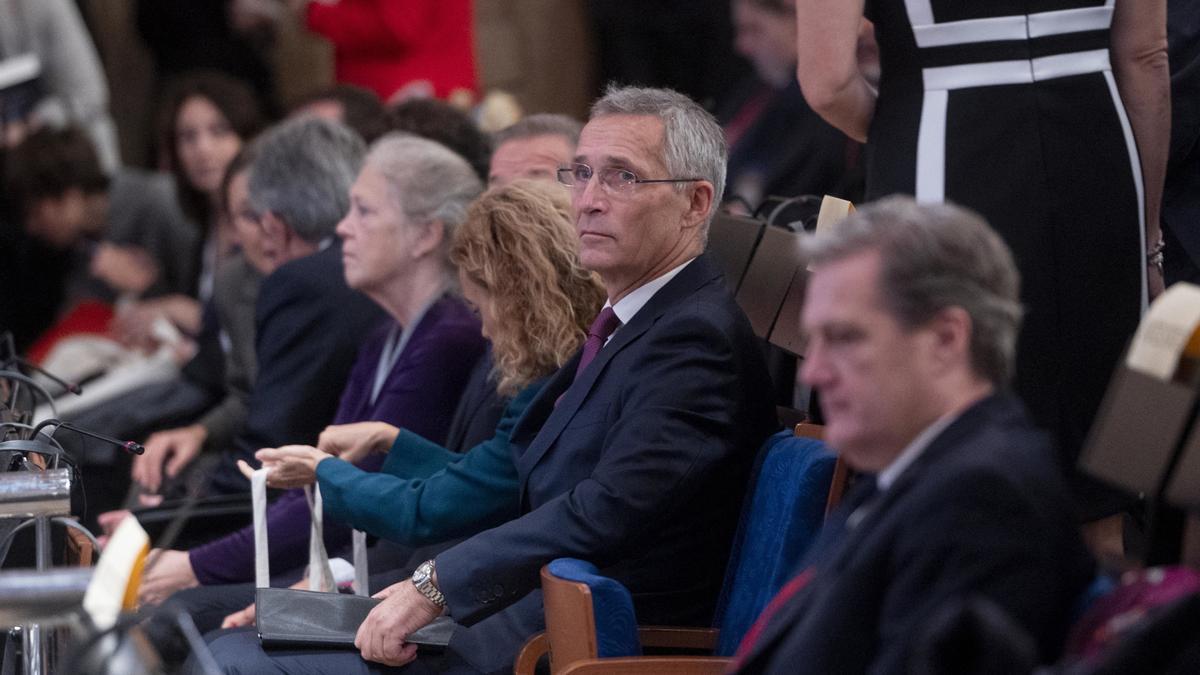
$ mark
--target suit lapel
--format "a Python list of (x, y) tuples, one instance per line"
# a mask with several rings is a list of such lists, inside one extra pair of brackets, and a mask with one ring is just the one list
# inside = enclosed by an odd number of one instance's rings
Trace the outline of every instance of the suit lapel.
[(702, 255), (691, 263), (647, 302), (628, 324), (620, 328), (578, 378), (573, 377), (580, 358), (579, 352), (557, 372), (548, 385), (542, 390), (532, 406), (535, 415), (526, 415), (530, 421), (540, 419), (545, 420), (526, 450), (517, 459), (517, 468), (521, 486), (521, 499), (525, 500), (528, 478), (533, 469), (558, 439), (569, 422), (578, 412), (612, 359), (625, 348), (634, 343), (653, 325), (664, 312), (701, 286), (720, 276), (708, 263), (707, 256)]

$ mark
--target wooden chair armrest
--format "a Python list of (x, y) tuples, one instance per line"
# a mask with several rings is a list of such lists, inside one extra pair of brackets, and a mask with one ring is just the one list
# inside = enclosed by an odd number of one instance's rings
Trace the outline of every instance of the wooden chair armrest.
[(638, 628), (641, 644), (645, 647), (693, 649), (711, 651), (716, 648), (720, 630), (713, 628), (701, 628), (666, 626), (642, 626)]
[(84, 567), (92, 567), (96, 553), (95, 549), (90, 539), (82, 533), (69, 526), (66, 530), (66, 557), (68, 564)]
[(548, 637), (544, 631), (536, 634), (529, 639), (522, 648), (515, 659), (513, 669), (514, 675), (534, 675), (538, 661), (548, 652), (549, 646)]
[(572, 664), (559, 675), (723, 675), (732, 664), (731, 658), (682, 656), (678, 657), (656, 657), (627, 657), (583, 660)]

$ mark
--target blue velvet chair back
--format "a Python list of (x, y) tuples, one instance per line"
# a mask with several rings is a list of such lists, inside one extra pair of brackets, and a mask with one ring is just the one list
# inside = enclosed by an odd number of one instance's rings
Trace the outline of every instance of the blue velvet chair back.
[(759, 452), (746, 501), (743, 507), (714, 621), (720, 631), (716, 656), (732, 656), (747, 631), (768, 603), (791, 577), (822, 525), (836, 458), (821, 441), (797, 436), (787, 429), (770, 437)]
[[(751, 486), (742, 511), (714, 621), (720, 632), (716, 656), (732, 656), (747, 630), (773, 597), (790, 578), (821, 527), (836, 458), (821, 441), (796, 436), (790, 431), (782, 431), (769, 438), (760, 449), (750, 481)], [(548, 564), (549, 573), (559, 578), (586, 584), (591, 591), (599, 657), (635, 656), (642, 653), (631, 595), (618, 581), (601, 576), (595, 566), (585, 561), (563, 557)]]
[(638, 633), (637, 622), (631, 594), (620, 582), (600, 575), (598, 568), (589, 562), (568, 558), (559, 558), (549, 563), (548, 568), (549, 573), (561, 579), (585, 584), (591, 593), (597, 644), (597, 657), (602, 658), (642, 655), (642, 651)]

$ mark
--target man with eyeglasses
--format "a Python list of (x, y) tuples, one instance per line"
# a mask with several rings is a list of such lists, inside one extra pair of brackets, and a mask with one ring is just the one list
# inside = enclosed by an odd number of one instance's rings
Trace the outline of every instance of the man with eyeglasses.
[(749, 324), (726, 289), (717, 268), (703, 255), (709, 224), (724, 185), (725, 147), (721, 130), (709, 114), (681, 94), (656, 89), (612, 88), (595, 104), (576, 148), (575, 161), (557, 175), (571, 190), (581, 261), (600, 276), (609, 294), (578, 357), (563, 365), (511, 436), (524, 515), (443, 552), (410, 582), (399, 583), (359, 629), (358, 644), (365, 660), (399, 665), (413, 659), (416, 649), (403, 643), (408, 634), (445, 610), (465, 628), (449, 644), (466, 668), (487, 672), (510, 668), (517, 646), (542, 627), (538, 570), (556, 557), (589, 559), (631, 589), (640, 622), (709, 625), (754, 451), (775, 425), (768, 376)]
[[(558, 174), (571, 193), (582, 262), (600, 275), (609, 295), (580, 352), (555, 373), (513, 431), (510, 443), (519, 481), (520, 517), (467, 539), (419, 567), (413, 578), (387, 588), (357, 633), (358, 654), (267, 653), (278, 672), (385, 672), (376, 664), (409, 665), (405, 672), (510, 672), (517, 649), (544, 626), (538, 570), (553, 559), (567, 557), (589, 560), (630, 589), (640, 624), (710, 625), (755, 450), (775, 426), (768, 375), (750, 326), (726, 288), (717, 267), (703, 255), (707, 228), (724, 184), (725, 148), (722, 132), (711, 116), (684, 95), (658, 89), (612, 88), (594, 105), (571, 166)], [(443, 656), (420, 656), (407, 636), (444, 612), (460, 624)], [(235, 660), (242, 645), (213, 643), (219, 660)]]

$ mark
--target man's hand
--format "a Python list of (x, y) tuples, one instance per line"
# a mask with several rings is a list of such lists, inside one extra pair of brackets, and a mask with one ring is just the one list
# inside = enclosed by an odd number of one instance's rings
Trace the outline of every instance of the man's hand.
[(153, 258), (142, 247), (114, 244), (105, 242), (98, 245), (90, 263), (90, 273), (118, 291), (140, 295), (159, 278), (159, 267)]
[(385, 589), (373, 597), (385, 599), (371, 611), (358, 630), (354, 643), (365, 660), (393, 666), (401, 666), (415, 660), (418, 646), (404, 642), (414, 631), (431, 623), (443, 611), (417, 590), (410, 580), (406, 580)]
[[(157, 348), (164, 339), (161, 328), (156, 325), (159, 319), (166, 319), (168, 332), (172, 325), (176, 332), (185, 335), (196, 335), (200, 329), (202, 309), (198, 301), (186, 296), (176, 294), (149, 300), (142, 300), (121, 308), (110, 325), (110, 330), (114, 338), (128, 346), (150, 352)], [(173, 340), (179, 336), (171, 336)]]
[(155, 549), (149, 556), (139, 590), (139, 601), (143, 604), (159, 604), (174, 592), (199, 585), (190, 562), (189, 553), (182, 551)]
[(399, 428), (383, 422), (362, 422), (350, 424), (329, 426), (319, 435), (317, 447), (322, 451), (333, 455), (352, 463), (358, 462), (373, 452), (386, 452), (394, 442), (399, 433)]
[[(264, 448), (256, 452), (256, 458), (262, 463), (262, 467), (270, 470), (267, 477), (267, 486), (274, 488), (289, 489), (313, 484), (316, 480), (316, 467), (319, 462), (332, 456), (310, 446), (291, 445), (278, 448)], [(251, 480), (254, 470), (246, 461), (238, 460), (238, 468), (247, 479)]]
[(207, 437), (207, 430), (200, 424), (153, 433), (144, 444), (145, 452), (133, 460), (132, 479), (150, 493), (157, 493), (162, 485), (164, 471), (167, 478), (174, 478), (198, 456)]

